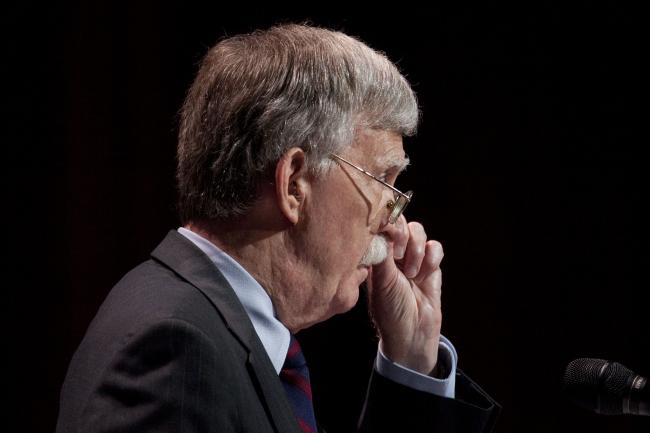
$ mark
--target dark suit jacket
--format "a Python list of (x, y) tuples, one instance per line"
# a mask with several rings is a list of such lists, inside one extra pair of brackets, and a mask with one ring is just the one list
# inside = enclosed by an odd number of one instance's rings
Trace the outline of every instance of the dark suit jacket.
[[(111, 291), (92, 322), (80, 346), (73, 357), (62, 389), (57, 432), (202, 432), (301, 433), (282, 385), (249, 319), (230, 286), (206, 255), (176, 231), (171, 231), (152, 254), (152, 258), (127, 274)], [(373, 373), (369, 387), (367, 400), (359, 427), (361, 431), (426, 432), (482, 432), (491, 430), (499, 407), (462, 373), (457, 378), (457, 399), (448, 399), (411, 390)]]

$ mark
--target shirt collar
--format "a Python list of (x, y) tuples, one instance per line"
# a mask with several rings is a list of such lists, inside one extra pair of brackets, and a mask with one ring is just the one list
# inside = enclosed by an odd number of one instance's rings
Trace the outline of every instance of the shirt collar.
[(262, 287), (240, 264), (227, 254), (205, 238), (181, 226), (177, 231), (190, 240), (207, 255), (223, 275), (230, 285), (244, 308), (277, 373), (279, 373), (284, 363), (288, 351), (290, 340), (290, 332), (276, 317), (272, 301), (267, 292)]

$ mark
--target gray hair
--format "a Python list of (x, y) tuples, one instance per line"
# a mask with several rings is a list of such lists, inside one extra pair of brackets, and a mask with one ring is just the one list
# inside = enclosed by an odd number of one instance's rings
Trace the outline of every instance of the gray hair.
[(309, 169), (317, 175), (329, 167), (329, 154), (352, 144), (358, 128), (371, 128), (392, 131), (408, 136), (415, 133), (419, 114), (415, 95), (407, 81), (386, 57), (356, 39), (339, 32), (309, 26), (290, 24), (224, 39), (211, 48), (202, 61), (196, 78), (188, 92), (180, 114), (177, 175), (180, 217), (183, 223), (198, 219), (224, 219), (246, 213), (254, 202), (260, 182), (270, 178), (277, 162), (288, 149), (299, 146), (306, 152)]

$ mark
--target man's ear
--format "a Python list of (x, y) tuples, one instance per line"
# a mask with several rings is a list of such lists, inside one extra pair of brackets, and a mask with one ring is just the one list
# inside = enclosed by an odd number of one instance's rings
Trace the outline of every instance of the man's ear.
[(279, 209), (282, 213), (294, 226), (299, 220), (300, 215), (304, 208), (305, 198), (310, 190), (310, 182), (308, 174), (307, 159), (305, 152), (301, 148), (293, 147), (283, 154), (276, 166), (275, 179), (276, 195)]

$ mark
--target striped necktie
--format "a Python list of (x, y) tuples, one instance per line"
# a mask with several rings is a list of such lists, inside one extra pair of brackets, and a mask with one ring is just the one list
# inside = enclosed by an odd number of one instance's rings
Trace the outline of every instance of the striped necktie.
[(312, 402), (312, 395), (308, 368), (300, 346), (294, 335), (291, 335), (290, 345), (285, 362), (279, 376), (294, 410), (298, 422), (301, 428), (304, 433), (317, 433), (316, 423), (314, 413)]

